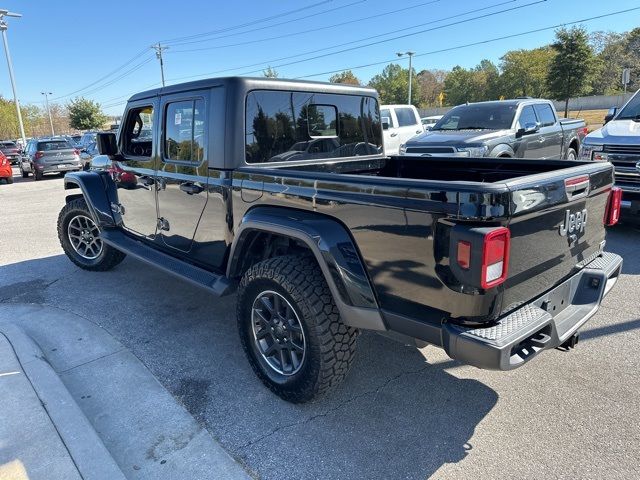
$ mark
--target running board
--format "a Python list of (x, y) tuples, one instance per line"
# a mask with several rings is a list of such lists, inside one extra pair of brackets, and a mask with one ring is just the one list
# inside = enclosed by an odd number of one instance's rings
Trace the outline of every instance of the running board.
[(120, 230), (110, 229), (103, 229), (100, 235), (102, 240), (110, 246), (141, 261), (151, 265), (185, 280), (195, 285), (206, 289), (217, 296), (224, 296), (234, 291), (233, 285), (226, 276), (213, 273), (175, 258), (128, 236)]

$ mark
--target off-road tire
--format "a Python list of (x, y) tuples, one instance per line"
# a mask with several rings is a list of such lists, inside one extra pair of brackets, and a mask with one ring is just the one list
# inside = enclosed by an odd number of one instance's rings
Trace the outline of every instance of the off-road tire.
[(38, 181), (42, 180), (44, 175), (43, 172), (36, 169), (35, 169), (33, 174), (34, 178), (34, 181)]
[[(284, 400), (295, 403), (305, 402), (325, 393), (342, 382), (347, 374), (355, 354), (358, 330), (343, 324), (329, 288), (315, 259), (310, 256), (288, 255), (266, 260), (255, 265), (245, 273), (239, 285), (237, 303), (237, 322), (242, 346), (254, 371), (265, 385)], [(287, 377), (270, 368), (258, 351), (252, 328), (252, 311), (255, 299), (268, 290), (280, 293), (293, 308), (303, 329), (306, 343), (304, 359), (298, 372)]]
[(566, 155), (566, 159), (569, 160), (577, 160), (577, 154), (576, 150), (572, 148), (568, 148)]
[(79, 197), (67, 203), (59, 213), (57, 227), (59, 240), (64, 251), (71, 261), (79, 267), (86, 270), (95, 271), (106, 271), (111, 269), (120, 263), (127, 256), (124, 253), (104, 243), (102, 245), (102, 250), (98, 256), (94, 259), (89, 259), (85, 258), (76, 252), (72, 245), (67, 233), (69, 222), (75, 217), (80, 214), (91, 218), (92, 216), (84, 199)]

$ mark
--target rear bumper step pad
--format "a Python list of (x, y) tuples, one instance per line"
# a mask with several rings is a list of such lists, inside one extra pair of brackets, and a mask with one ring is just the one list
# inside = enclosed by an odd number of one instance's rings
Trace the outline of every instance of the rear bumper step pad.
[(575, 275), (532, 302), (521, 307), (498, 320), (495, 324), (482, 328), (467, 328), (453, 324), (443, 324), (443, 347), (449, 356), (462, 362), (485, 369), (502, 370), (510, 370), (518, 367), (530, 360), (543, 350), (560, 346), (573, 335), (590, 318), (596, 313), (603, 298), (611, 289), (616, 282), (621, 270), (622, 258), (616, 254), (605, 252), (588, 264)]

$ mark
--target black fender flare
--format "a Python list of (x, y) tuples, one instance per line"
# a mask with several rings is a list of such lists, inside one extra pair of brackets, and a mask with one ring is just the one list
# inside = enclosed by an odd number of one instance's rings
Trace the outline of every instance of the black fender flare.
[(235, 238), (231, 248), (227, 270), (227, 278), (237, 278), (240, 274), (240, 265), (246, 240), (251, 232), (262, 231), (296, 239), (304, 243), (314, 255), (321, 269), (331, 291), (344, 323), (353, 327), (374, 330), (386, 330), (374, 293), (359, 253), (347, 229), (337, 220), (322, 214), (287, 208), (265, 206), (252, 208), (243, 217), (235, 233)]
[[(119, 223), (112, 210), (110, 198), (117, 199), (117, 194), (115, 185), (109, 178), (106, 173), (93, 171), (67, 173), (64, 178), (64, 190), (80, 189), (94, 220), (98, 224), (99, 228), (111, 227), (115, 226)], [(66, 197), (68, 202), (80, 196), (72, 194)]]

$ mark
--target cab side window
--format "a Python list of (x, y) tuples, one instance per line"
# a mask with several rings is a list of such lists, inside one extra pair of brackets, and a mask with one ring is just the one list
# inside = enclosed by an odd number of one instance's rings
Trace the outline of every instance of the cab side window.
[(528, 124), (536, 124), (538, 120), (532, 105), (526, 105), (522, 110), (518, 122), (517, 129), (523, 128)]
[(204, 135), (205, 131), (204, 112), (204, 101), (199, 99), (168, 103), (165, 110), (165, 114), (163, 155), (166, 160), (178, 161), (201, 162), (204, 157)]
[(542, 126), (550, 126), (555, 124), (555, 116), (551, 107), (549, 104), (538, 104), (534, 107), (537, 115), (541, 122)]
[(419, 123), (415, 115), (413, 110), (409, 108), (398, 108), (395, 110), (398, 121), (400, 127), (416, 125)]
[(129, 110), (127, 116), (122, 133), (123, 143), (123, 150), (126, 156), (143, 157), (151, 157), (153, 151), (152, 147), (154, 112), (153, 107), (149, 105), (135, 108)]

